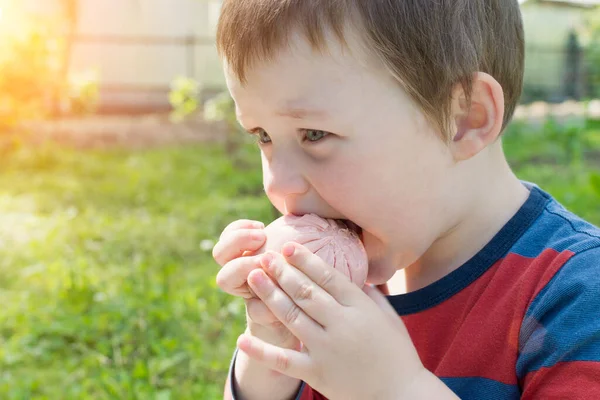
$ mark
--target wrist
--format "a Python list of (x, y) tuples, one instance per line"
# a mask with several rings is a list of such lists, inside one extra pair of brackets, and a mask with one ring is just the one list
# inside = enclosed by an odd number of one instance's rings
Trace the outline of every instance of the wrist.
[(302, 382), (297, 379), (292, 378), (274, 371), (251, 359), (242, 351), (236, 350), (234, 359), (231, 366), (228, 381), (228, 386), (230, 397), (224, 397), (230, 400), (241, 399), (249, 400), (254, 399), (276, 398), (287, 399), (295, 399), (298, 392), (302, 387)]
[(407, 385), (396, 393), (391, 399), (423, 400), (427, 399), (452, 400), (456, 400), (460, 398), (449, 388), (434, 374), (425, 368), (422, 368), (416, 375), (409, 385)]

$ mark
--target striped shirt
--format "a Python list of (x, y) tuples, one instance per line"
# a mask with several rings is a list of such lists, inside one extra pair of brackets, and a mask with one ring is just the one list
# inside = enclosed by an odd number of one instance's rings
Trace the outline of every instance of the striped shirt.
[[(425, 367), (437, 376), (462, 399), (600, 399), (600, 229), (569, 212), (547, 193), (534, 185), (528, 184), (530, 197), (514, 216), (477, 255), (459, 268), (435, 283), (417, 291), (388, 298), (407, 328)], [(321, 400), (326, 398), (303, 383), (296, 400)], [(230, 392), (231, 369), (226, 392)]]

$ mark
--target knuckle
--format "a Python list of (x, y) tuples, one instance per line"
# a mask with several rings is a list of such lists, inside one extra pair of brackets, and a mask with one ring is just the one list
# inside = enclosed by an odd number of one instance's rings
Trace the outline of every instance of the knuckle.
[(308, 301), (313, 300), (314, 292), (314, 288), (312, 284), (306, 283), (302, 283), (299, 287), (296, 292), (294, 298), (300, 301)]
[(271, 273), (276, 280), (279, 281), (281, 280), (283, 273), (283, 268), (276, 258), (274, 258), (270, 266), (269, 267)]
[(281, 371), (287, 371), (289, 368), (290, 361), (288, 355), (282, 350), (281, 350), (277, 352), (275, 363), (276, 364), (276, 368)]
[(294, 305), (285, 313), (284, 317), (284, 321), (286, 325), (291, 325), (295, 323), (296, 323), (300, 314), (300, 308)]
[(334, 281), (335, 276), (333, 272), (329, 269), (324, 269), (319, 284), (322, 287), (328, 287), (332, 285)]

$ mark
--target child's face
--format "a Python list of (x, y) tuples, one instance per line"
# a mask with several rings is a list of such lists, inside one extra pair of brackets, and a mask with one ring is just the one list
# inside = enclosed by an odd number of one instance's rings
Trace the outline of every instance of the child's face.
[[(373, 61), (366, 63), (332, 40), (323, 54), (313, 52), (304, 40), (297, 37), (291, 43), (292, 51), (282, 51), (271, 61), (256, 64), (248, 71), (246, 83), (242, 85), (232, 74), (227, 74), (228, 86), (236, 102), (239, 121), (248, 130), (253, 130), (264, 143), (260, 145), (262, 158), (264, 187), (269, 199), (280, 212), (296, 214), (315, 213), (328, 218), (349, 219), (363, 228), (363, 241), (370, 258), (369, 283), (384, 283), (399, 269), (414, 263), (452, 224), (452, 204), (459, 201), (460, 193), (452, 193), (452, 176), (453, 159), (447, 147), (391, 76)], [(353, 54), (359, 55), (360, 50), (353, 48)]]

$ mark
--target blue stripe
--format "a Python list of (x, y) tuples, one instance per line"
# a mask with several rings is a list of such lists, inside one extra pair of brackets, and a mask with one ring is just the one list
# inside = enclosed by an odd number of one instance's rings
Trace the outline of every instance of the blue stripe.
[[(551, 367), (558, 362), (579, 361), (600, 361), (600, 246), (573, 256), (555, 275), (530, 304), (521, 326), (519, 341), (519, 357), (517, 363), (517, 375), (521, 379), (528, 373), (538, 370), (543, 367)], [(598, 372), (600, 375), (600, 363)]]
[(490, 400), (515, 400), (520, 398), (520, 391), (518, 385), (511, 385), (485, 378), (475, 377), (461, 378), (440, 378), (461, 400), (475, 399), (479, 400), (483, 399)]
[(551, 248), (558, 252), (569, 250), (576, 253), (584, 251), (600, 244), (600, 229), (576, 216), (563, 208), (560, 204), (555, 201), (550, 201), (544, 212), (536, 223), (515, 245), (511, 251), (524, 257), (534, 258), (538, 256), (545, 250)]

